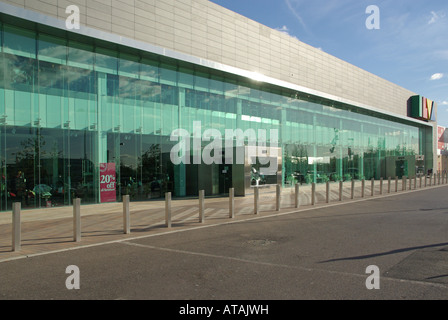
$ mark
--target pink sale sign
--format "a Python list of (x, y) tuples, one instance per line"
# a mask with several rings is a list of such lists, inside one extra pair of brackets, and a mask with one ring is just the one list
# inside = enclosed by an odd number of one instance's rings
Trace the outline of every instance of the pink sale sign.
[(100, 163), (100, 191), (101, 203), (108, 202), (116, 202), (116, 170), (115, 163)]

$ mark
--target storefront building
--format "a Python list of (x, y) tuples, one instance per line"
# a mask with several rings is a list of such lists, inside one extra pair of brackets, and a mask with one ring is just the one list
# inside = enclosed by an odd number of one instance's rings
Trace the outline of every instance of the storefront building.
[[(246, 195), (255, 186), (281, 184), (286, 187), (301, 183), (411, 176), (432, 170), (434, 166), (434, 122), (429, 119), (417, 119), (406, 113), (413, 94), (408, 95), (409, 100), (401, 100), (402, 113), (389, 112), (389, 105), (382, 108), (321, 92), (273, 77), (265, 77), (251, 70), (246, 70), (199, 57), (126, 38), (89, 27), (80, 31), (63, 29), (64, 21), (29, 9), (0, 2), (0, 153), (2, 177), (0, 195), (0, 210), (10, 210), (12, 202), (21, 201), (25, 208), (71, 205), (73, 198), (81, 198), (83, 204), (120, 201), (123, 194), (130, 194), (132, 201), (161, 199), (167, 191), (175, 197), (197, 196), (199, 190), (205, 190), (207, 195), (225, 195), (230, 187), (234, 187), (239, 195)], [(181, 140), (174, 132), (180, 129), (190, 133), (192, 147), (182, 163), (173, 163), (173, 155)], [(209, 148), (213, 141), (223, 145), (228, 142), (217, 138), (216, 131), (225, 137), (227, 130), (245, 133), (242, 146), (234, 136), (231, 149), (222, 149), (220, 155)], [(248, 146), (251, 131), (256, 134), (260, 152), (249, 160)], [(198, 156), (208, 151), (216, 161), (208, 163)], [(268, 174), (259, 173), (274, 162), (277, 170)], [(245, 161), (235, 161), (235, 156), (241, 149)], [(208, 129), (215, 129), (214, 139), (206, 135)], [(275, 151), (275, 156), (264, 162), (269, 156), (267, 150)], [(199, 145), (193, 140), (199, 136)], [(233, 161), (227, 158), (233, 153)], [(214, 8), (219, 6), (206, 2)], [(366, 81), (365, 88), (372, 82)]]
[(438, 137), (437, 142), (438, 140), (437, 157), (438, 161), (437, 162), (437, 171), (440, 172), (448, 172), (448, 135), (447, 128), (442, 126), (438, 126), (437, 128), (438, 132)]

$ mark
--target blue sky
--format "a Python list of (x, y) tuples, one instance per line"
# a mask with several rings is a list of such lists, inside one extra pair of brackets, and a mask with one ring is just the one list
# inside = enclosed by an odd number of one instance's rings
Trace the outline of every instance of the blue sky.
[[(448, 0), (282, 0), (210, 0), (213, 2), (274, 29), (278, 29), (306, 43), (423, 96), (438, 102), (438, 124), (448, 127)], [(367, 7), (374, 4), (379, 8), (380, 28), (369, 30), (366, 26), (366, 21), (371, 14), (366, 12)]]

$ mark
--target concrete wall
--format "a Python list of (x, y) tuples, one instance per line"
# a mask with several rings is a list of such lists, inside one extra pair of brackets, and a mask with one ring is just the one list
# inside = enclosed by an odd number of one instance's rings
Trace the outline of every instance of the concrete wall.
[(407, 101), (414, 93), (299, 41), (283, 33), (265, 26), (206, 0), (0, 0), (2, 2), (55, 17), (65, 21), (68, 16), (65, 12), (66, 7), (73, 4), (78, 5), (81, 11), (81, 21), (82, 25), (205, 59), (253, 72), (257, 72), (270, 77), (333, 95), (407, 117)]

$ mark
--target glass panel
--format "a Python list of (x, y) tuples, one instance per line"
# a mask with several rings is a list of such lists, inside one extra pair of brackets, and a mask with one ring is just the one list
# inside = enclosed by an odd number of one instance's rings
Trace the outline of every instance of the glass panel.
[(7, 208), (11, 208), (11, 202), (21, 202), (24, 208), (36, 207), (36, 200), (33, 195), (34, 186), (37, 182), (35, 172), (37, 168), (36, 160), (38, 156), (40, 141), (36, 136), (34, 131), (28, 128), (18, 127), (6, 127), (5, 136), (5, 152), (6, 174), (5, 178), (7, 191)]
[(176, 71), (177, 67), (172, 65), (164, 64), (162, 62), (160, 69), (160, 83), (175, 86), (173, 85), (177, 85), (177, 73)]
[(95, 70), (101, 72), (117, 75), (118, 73), (118, 60), (117, 56), (118, 56), (117, 52), (108, 49), (100, 48), (96, 48), (95, 59)]
[(121, 53), (120, 55), (119, 64), (119, 74), (125, 76), (132, 78), (136, 78), (136, 79), (140, 77), (140, 65), (138, 62), (138, 57), (134, 55), (125, 54)]
[[(36, 60), (14, 55), (4, 54), (4, 88), (6, 89), (4, 92), (4, 115), (7, 115), (9, 124), (16, 124), (25, 125), (30, 124), (32, 117), (32, 112), (35, 100), (32, 94), (35, 90), (36, 76)], [(16, 105), (21, 107), (16, 107)]]
[(160, 70), (158, 66), (159, 64), (158, 62), (147, 58), (143, 58), (141, 61), (140, 70), (140, 74), (142, 79), (155, 82), (159, 82), (160, 80)]
[(210, 80), (209, 81), (210, 92), (213, 93), (219, 94), (223, 94), (224, 90), (224, 87), (223, 78), (216, 76), (212, 76)]
[(68, 54), (68, 62), (67, 60), (68, 65), (75, 67), (93, 70), (94, 56), (93, 50), (93, 46), (79, 43), (74, 41), (69, 41)]
[(12, 54), (19, 56), (30, 58), (36, 58), (36, 44), (35, 35), (33, 32), (23, 29), (6, 25), (4, 27), (4, 52)]
[(119, 88), (120, 104), (122, 108), (122, 112), (121, 116), (122, 120), (122, 128), (123, 132), (133, 132), (134, 130), (139, 128), (136, 121), (136, 116), (139, 115), (137, 108), (136, 91), (136, 81), (132, 79), (125, 77), (119, 77)]
[(5, 104), (5, 82), (6, 70), (5, 66), (6, 66), (4, 55), (3, 53), (0, 53), (0, 116), (6, 115)]
[(209, 90), (209, 80), (207, 75), (206, 74), (197, 72), (194, 78), (194, 85), (195, 89), (199, 91), (208, 92)]
[(38, 59), (41, 61), (45, 61), (54, 63), (59, 64), (67, 64), (67, 58), (68, 50), (66, 46), (66, 41), (61, 39), (50, 36), (44, 35), (40, 35), (38, 43)]
[(3, 52), (3, 26), (2, 22), (0, 20), (0, 52)]
[(165, 160), (162, 151), (162, 146), (160, 137), (150, 135), (152, 136), (142, 136), (142, 143), (140, 163), (142, 187), (142, 198), (144, 200), (164, 197), (164, 192), (172, 192), (174, 189), (173, 182), (174, 180), (172, 172), (169, 172), (169, 167), (163, 165)]

